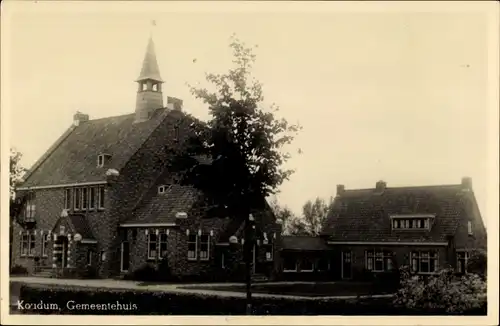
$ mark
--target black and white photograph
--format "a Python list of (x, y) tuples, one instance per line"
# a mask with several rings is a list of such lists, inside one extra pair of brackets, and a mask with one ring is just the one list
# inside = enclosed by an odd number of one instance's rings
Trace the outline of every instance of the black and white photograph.
[(230, 1), (224, 2), (128, 1), (5, 1), (2, 5), (2, 287), (2, 324), (45, 324), (56, 314), (70, 324), (80, 321), (107, 324), (102, 316), (116, 316), (115, 322), (131, 323), (135, 316), (150, 316), (146, 323), (169, 324), (179, 316), (206, 316), (202, 324), (258, 323), (267, 324), (314, 324), (320, 316), (323, 324), (395, 324), (404, 325), (451, 324), (498, 325), (498, 175), (499, 7), (497, 2), (400, 2)]

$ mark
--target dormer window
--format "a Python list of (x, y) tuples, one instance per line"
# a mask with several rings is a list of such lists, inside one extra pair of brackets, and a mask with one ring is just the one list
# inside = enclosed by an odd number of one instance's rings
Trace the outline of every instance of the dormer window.
[(164, 185), (160, 185), (158, 188), (158, 194), (162, 194), (166, 193), (166, 192), (168, 188), (168, 186)]
[(104, 155), (100, 154), (102, 155), (98, 155), (98, 159), (97, 164), (98, 167), (103, 167), (104, 163)]
[(392, 222), (392, 230), (426, 230), (430, 229), (431, 219), (435, 216), (419, 215), (413, 216), (391, 216)]
[(468, 221), (468, 234), (471, 235), (473, 234), (472, 226), (472, 222), (470, 221)]
[(110, 154), (108, 154), (102, 153), (98, 155), (97, 160), (97, 167), (100, 168), (104, 166), (111, 156)]

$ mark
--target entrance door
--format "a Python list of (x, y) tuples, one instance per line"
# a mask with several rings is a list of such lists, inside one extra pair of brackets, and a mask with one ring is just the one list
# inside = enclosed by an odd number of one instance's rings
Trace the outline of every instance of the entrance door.
[(352, 253), (349, 251), (343, 251), (341, 256), (341, 275), (342, 279), (350, 279), (352, 276)]
[(68, 254), (67, 256), (68, 248), (68, 239), (65, 237), (59, 237), (62, 239), (60, 240), (61, 246), (61, 264), (63, 268), (66, 268), (68, 264)]
[(121, 245), (121, 271), (124, 272), (128, 271), (129, 267), (129, 243), (128, 241), (124, 241)]

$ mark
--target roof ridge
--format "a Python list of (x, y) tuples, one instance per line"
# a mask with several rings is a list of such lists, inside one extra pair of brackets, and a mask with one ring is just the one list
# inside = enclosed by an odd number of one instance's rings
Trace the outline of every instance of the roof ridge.
[[(67, 139), (72, 132), (76, 129), (76, 125), (72, 125), (58, 138), (33, 165), (25, 174), (23, 177), (24, 181), (23, 183), (27, 182), (28, 180), (33, 174), (42, 164), (45, 160), (47, 160), (54, 151), (63, 143), (65, 139)], [(18, 186), (22, 186), (22, 183), (21, 185)]]
[(129, 113), (125, 114), (122, 114), (113, 116), (103, 117), (95, 119), (89, 119), (88, 122), (95, 122), (101, 120), (110, 119), (114, 118), (130, 116), (135, 115), (135, 113)]
[[(462, 185), (460, 184), (441, 184), (439, 185), (428, 185), (410, 186), (385, 187), (386, 190), (391, 189), (407, 189), (426, 188), (441, 188), (445, 187), (448, 188), (455, 187), (459, 187)], [(363, 191), (373, 191), (377, 189), (375, 188), (356, 188), (354, 189), (345, 189), (344, 192)]]

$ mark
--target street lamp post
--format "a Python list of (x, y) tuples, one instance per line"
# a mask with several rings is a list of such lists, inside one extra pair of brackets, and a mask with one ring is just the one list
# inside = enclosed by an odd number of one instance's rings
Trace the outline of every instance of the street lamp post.
[(254, 234), (255, 222), (252, 214), (248, 214), (247, 221), (245, 229), (244, 254), (246, 265), (246, 314), (251, 316), (252, 312), (252, 304), (251, 300), (252, 300), (251, 286), (252, 266), (252, 254), (253, 250)]

